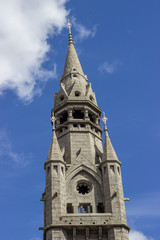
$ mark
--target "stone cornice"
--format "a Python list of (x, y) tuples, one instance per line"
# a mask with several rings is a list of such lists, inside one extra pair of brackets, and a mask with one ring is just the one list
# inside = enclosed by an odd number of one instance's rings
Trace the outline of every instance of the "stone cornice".
[(66, 163), (64, 161), (58, 160), (48, 160), (50, 161), (46, 161), (44, 164), (44, 169), (45, 169), (47, 164), (50, 163), (60, 163), (66, 166)]
[(105, 160), (104, 162), (103, 160), (100, 164), (101, 167), (104, 163), (114, 163), (115, 162), (119, 164), (120, 166), (121, 164), (122, 163), (118, 160)]
[(101, 110), (101, 109), (94, 104), (89, 100), (80, 100), (82, 99), (78, 100), (79, 99), (75, 100), (67, 100), (62, 103), (58, 106), (55, 107), (51, 110), (54, 110), (54, 112), (58, 112), (56, 111), (63, 109), (61, 108), (65, 108), (68, 104), (69, 106), (79, 104), (77, 105), (81, 104), (86, 106), (86, 105), (90, 106), (96, 110), (94, 111), (98, 111), (100, 115), (102, 111)]
[(70, 229), (71, 225), (73, 227), (81, 226), (82, 227), (90, 227), (94, 226), (92, 227), (102, 227), (111, 228), (116, 227), (114, 228), (119, 227), (123, 227), (129, 231), (130, 231), (130, 227), (126, 224), (116, 223), (118, 224), (96, 224), (92, 225), (92, 226), (90, 224), (86, 224), (82, 225), (76, 224), (68, 225), (70, 224), (63, 225), (65, 224), (58, 224), (50, 225), (46, 227), (40, 227), (39, 230), (47, 231), (48, 230), (55, 228), (65, 228), (69, 227)]
[(87, 130), (82, 130), (76, 129), (78, 130), (74, 129), (76, 130), (73, 129), (72, 130), (68, 130), (60, 135), (58, 136), (57, 134), (57, 139), (58, 139), (69, 133), (73, 133), (76, 132), (74, 133), (79, 132), (85, 133), (83, 132), (87, 133), (91, 133), (92, 134), (101, 141), (102, 141), (102, 138), (92, 131), (90, 130), (85, 129)]

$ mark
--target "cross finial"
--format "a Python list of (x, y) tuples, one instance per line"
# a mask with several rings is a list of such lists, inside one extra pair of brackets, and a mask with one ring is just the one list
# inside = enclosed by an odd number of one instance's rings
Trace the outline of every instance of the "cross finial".
[(54, 115), (54, 113), (51, 118), (51, 122), (53, 126), (53, 130), (55, 130), (55, 123), (56, 119)]
[(69, 35), (71, 32), (71, 26), (72, 26), (69, 19), (68, 18), (68, 23)]
[(104, 111), (103, 113), (103, 116), (102, 121), (103, 121), (105, 126), (105, 130), (107, 130), (107, 124), (106, 123), (108, 119), (105, 115)]

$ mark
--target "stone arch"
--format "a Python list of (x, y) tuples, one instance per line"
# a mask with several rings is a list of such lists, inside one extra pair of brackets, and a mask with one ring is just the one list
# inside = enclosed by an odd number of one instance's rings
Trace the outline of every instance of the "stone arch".
[(75, 176), (82, 171), (84, 171), (88, 173), (90, 175), (98, 182), (101, 187), (102, 185), (102, 179), (100, 175), (92, 169), (84, 165), (79, 165), (81, 166), (78, 166), (70, 171), (68, 173), (66, 176), (66, 185), (67, 187), (69, 183), (74, 177)]
[[(74, 210), (74, 213), (78, 213), (82, 206), (85, 208), (89, 207), (90, 211), (88, 212), (92, 213), (96, 213), (98, 204), (104, 199), (102, 186), (103, 186), (101, 177), (92, 169), (84, 165), (82, 165), (70, 170), (66, 177), (66, 193), (67, 205), (69, 204), (68, 203), (72, 205)], [(89, 188), (85, 193), (81, 191), (79, 191), (79, 186), (81, 186), (84, 190), (84, 187)]]

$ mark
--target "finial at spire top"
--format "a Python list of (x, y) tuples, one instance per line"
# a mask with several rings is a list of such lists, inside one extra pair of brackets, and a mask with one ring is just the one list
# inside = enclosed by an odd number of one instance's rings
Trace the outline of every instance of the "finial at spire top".
[(69, 39), (69, 44), (71, 44), (72, 43), (73, 44), (72, 34), (71, 31), (71, 26), (72, 26), (69, 19), (68, 20), (68, 25), (69, 35), (68, 33)]
[(105, 130), (107, 130), (108, 132), (106, 121), (107, 123), (108, 118), (106, 117), (104, 112), (103, 111), (103, 116), (102, 121), (104, 122)]
[(68, 24), (69, 34), (71, 34), (71, 26), (72, 26), (70, 22), (70, 19), (68, 19)]

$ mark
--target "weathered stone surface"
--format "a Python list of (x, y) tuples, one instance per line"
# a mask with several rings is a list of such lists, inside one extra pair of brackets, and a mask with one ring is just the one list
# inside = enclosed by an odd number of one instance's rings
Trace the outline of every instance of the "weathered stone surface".
[(105, 137), (104, 150), (102, 147), (102, 140), (101, 138), (102, 130), (99, 123), (101, 115), (101, 110), (97, 106), (96, 98), (88, 81), (84, 74), (75, 50), (72, 39), (71, 32), (69, 35), (69, 47), (65, 65), (64, 74), (61, 79), (61, 83), (60, 92), (55, 95), (55, 105), (52, 111), (52, 116), (56, 118), (52, 140), (45, 166), (46, 176), (46, 187), (42, 198), (44, 202), (44, 240), (69, 240), (74, 239), (81, 240), (86, 239), (95, 240), (99, 239), (108, 240), (128, 240), (128, 229), (126, 218), (121, 173), (121, 164), (117, 157), (108, 135), (108, 130), (105, 128)]

